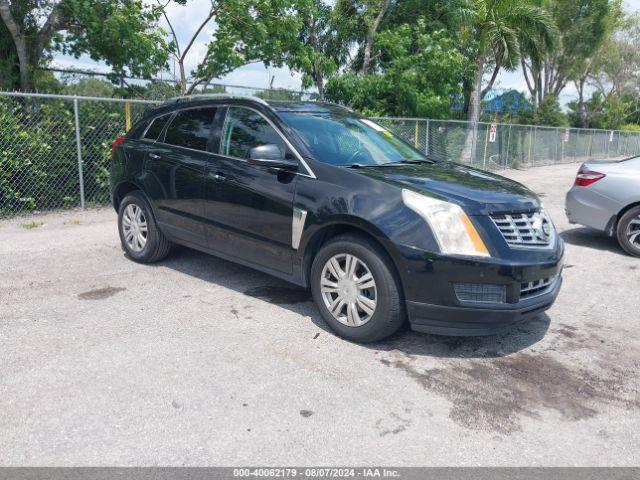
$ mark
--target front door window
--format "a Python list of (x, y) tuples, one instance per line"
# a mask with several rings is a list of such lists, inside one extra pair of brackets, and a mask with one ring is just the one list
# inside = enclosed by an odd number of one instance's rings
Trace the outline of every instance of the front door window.
[(256, 111), (239, 107), (230, 107), (227, 114), (222, 136), (222, 140), (220, 146), (220, 153), (224, 155), (244, 160), (249, 159), (249, 152), (252, 148), (268, 144), (274, 144), (279, 146), (282, 152), (286, 152), (286, 147), (281, 137), (265, 118)]

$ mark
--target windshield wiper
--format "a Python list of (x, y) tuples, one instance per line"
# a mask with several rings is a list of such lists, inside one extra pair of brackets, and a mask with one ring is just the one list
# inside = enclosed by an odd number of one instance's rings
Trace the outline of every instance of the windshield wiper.
[(396, 162), (390, 162), (382, 165), (391, 166), (400, 166), (405, 165), (422, 164), (426, 163), (427, 164), (434, 164), (437, 162), (433, 160), (428, 158), (423, 158), (425, 159), (406, 159)]
[(360, 163), (344, 164), (338, 166), (349, 168), (358, 168), (381, 167), (393, 167), (409, 165), (420, 164), (434, 164), (438, 161), (428, 158), (423, 159), (405, 159), (395, 162), (389, 162), (381, 164), (364, 164)]
[(361, 168), (378, 167), (382, 167), (386, 165), (387, 164), (369, 164), (353, 163), (351, 164), (346, 164), (336, 165), (338, 166), (348, 168)]

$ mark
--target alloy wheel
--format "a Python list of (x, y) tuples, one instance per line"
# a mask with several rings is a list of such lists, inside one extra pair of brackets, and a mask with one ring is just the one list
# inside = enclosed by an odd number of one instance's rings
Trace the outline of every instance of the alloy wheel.
[(372, 317), (375, 311), (377, 303), (377, 291), (375, 279), (367, 265), (359, 258), (350, 254), (337, 254), (330, 258), (323, 267), (320, 288), (324, 303), (331, 314), (338, 322), (350, 327), (358, 327), (367, 323)]
[(640, 248), (640, 214), (639, 216), (631, 220), (627, 226), (626, 235), (628, 239), (630, 244), (637, 248)]
[(122, 226), (124, 238), (127, 245), (133, 252), (141, 252), (144, 248), (147, 242), (148, 229), (147, 220), (141, 207), (133, 203), (126, 206), (122, 216)]

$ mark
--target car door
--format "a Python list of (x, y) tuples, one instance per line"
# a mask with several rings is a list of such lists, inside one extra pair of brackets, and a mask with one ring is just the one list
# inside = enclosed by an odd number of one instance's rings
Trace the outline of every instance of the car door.
[[(292, 272), (292, 235), (293, 201), (297, 174), (247, 163), (250, 148), (268, 144), (278, 144), (284, 152), (290, 151), (282, 136), (262, 114), (248, 107), (230, 106), (220, 124), (219, 152), (209, 166), (206, 187), (205, 214), (209, 222), (210, 236), (210, 248), (225, 254), (284, 273)], [(220, 236), (220, 231), (225, 231), (223, 240)]]
[(169, 236), (184, 242), (207, 247), (204, 224), (205, 177), (211, 156), (212, 141), (212, 126), (216, 111), (216, 107), (199, 107), (180, 110), (174, 114), (165, 130), (157, 141), (149, 146), (145, 166), (145, 180), (147, 191), (155, 205), (157, 220), (161, 227)]

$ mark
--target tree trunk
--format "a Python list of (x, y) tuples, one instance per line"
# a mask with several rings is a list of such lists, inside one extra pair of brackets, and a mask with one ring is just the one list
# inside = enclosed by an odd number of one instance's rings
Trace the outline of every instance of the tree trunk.
[[(535, 75), (534, 66), (534, 62), (535, 61), (531, 60), (531, 67), (528, 66), (526, 62), (524, 57), (521, 57), (521, 66), (526, 83), (528, 89), (530, 94), (534, 110), (537, 110), (537, 93)], [(530, 68), (531, 80), (529, 76), (527, 69)]]
[(364, 50), (363, 62), (360, 74), (365, 75), (369, 73), (373, 44), (377, 30), (390, 5), (390, 0), (383, 0), (380, 11), (376, 17), (367, 34)]
[(324, 101), (325, 92), (324, 83), (324, 77), (322, 72), (320, 69), (316, 69), (315, 78), (316, 85), (318, 90), (318, 96), (319, 101)]
[(20, 42), (16, 42), (16, 48), (19, 64), (21, 91), (26, 92), (33, 91), (34, 87), (31, 66), (29, 60), (28, 50), (25, 39), (22, 37)]
[(578, 91), (578, 95), (577, 110), (579, 118), (579, 124), (581, 128), (589, 128), (589, 119), (587, 118), (586, 107), (584, 100), (584, 90), (586, 79), (586, 77), (582, 77), (576, 82), (576, 87)]
[(468, 114), (466, 119), (471, 122), (477, 122), (480, 116), (482, 96), (482, 83), (486, 57), (485, 53), (479, 53), (476, 62), (476, 69), (473, 86), (470, 97)]
[(480, 50), (476, 62), (476, 69), (473, 84), (473, 89), (471, 92), (467, 120), (471, 123), (468, 127), (465, 139), (465, 144), (461, 156), (463, 161), (468, 159), (469, 163), (473, 163), (477, 142), (478, 127), (477, 123), (480, 119), (482, 95), (482, 83), (484, 70), (486, 59), (486, 53)]
[(5, 24), (13, 40), (15, 46), (19, 64), (20, 81), (21, 91), (33, 91), (33, 82), (28, 49), (27, 40), (24, 35), (21, 28), (15, 20), (13, 16), (9, 2), (6, 0), (0, 0), (0, 16)]
[(187, 81), (186, 76), (184, 64), (184, 60), (180, 60), (179, 63), (180, 79), (180, 83), (181, 95), (186, 95), (188, 91)]

